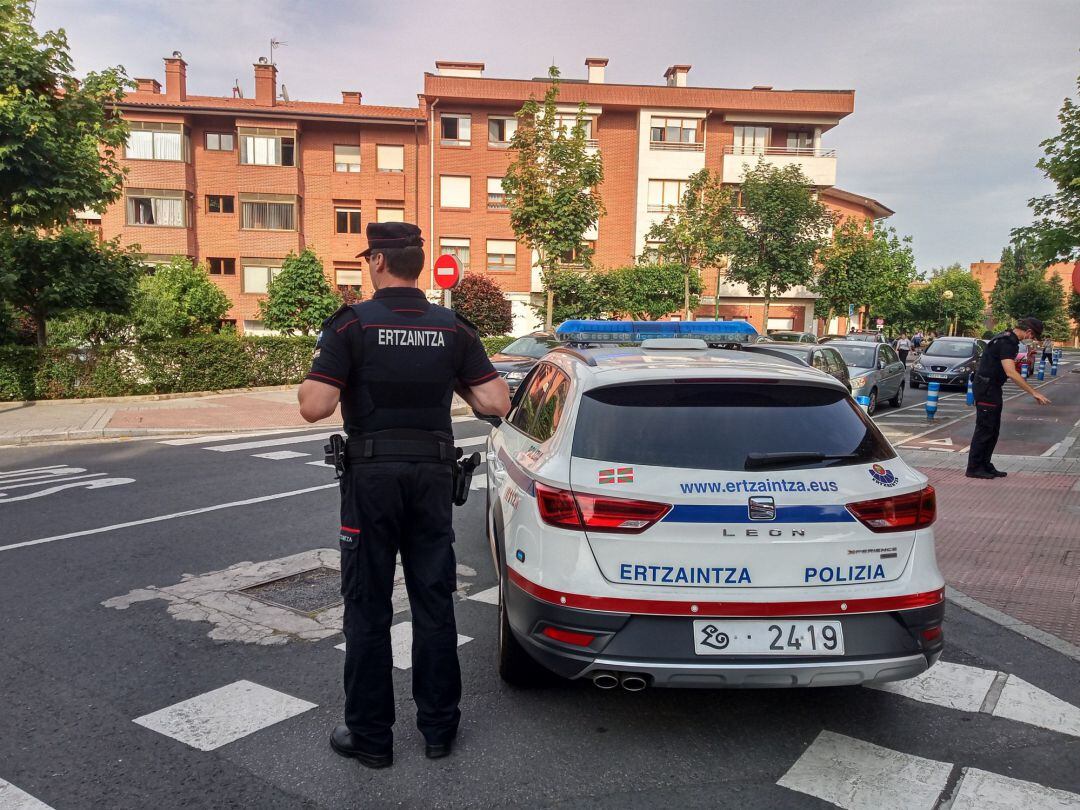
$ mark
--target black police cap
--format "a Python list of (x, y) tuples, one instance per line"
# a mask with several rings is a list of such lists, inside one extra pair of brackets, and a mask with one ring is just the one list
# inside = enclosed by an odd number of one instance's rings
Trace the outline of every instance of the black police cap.
[(368, 248), (356, 256), (360, 258), (367, 258), (371, 252), (380, 249), (389, 249), (411, 247), (422, 247), (424, 243), (420, 228), (411, 223), (397, 222), (383, 223), (369, 222), (366, 227), (366, 235), (368, 243)]
[(1033, 332), (1035, 339), (1041, 339), (1043, 334), (1044, 326), (1043, 322), (1039, 319), (1033, 316), (1027, 316), (1018, 320), (1017, 325), (1021, 328), (1029, 330)]

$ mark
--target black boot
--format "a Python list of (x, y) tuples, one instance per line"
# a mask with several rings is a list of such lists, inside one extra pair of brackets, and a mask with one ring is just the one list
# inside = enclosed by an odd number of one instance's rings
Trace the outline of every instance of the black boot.
[(357, 759), (362, 764), (369, 768), (376, 769), (387, 767), (393, 764), (393, 750), (381, 753), (367, 751), (360, 747), (356, 738), (343, 723), (335, 727), (330, 736), (330, 744), (334, 751), (344, 757)]

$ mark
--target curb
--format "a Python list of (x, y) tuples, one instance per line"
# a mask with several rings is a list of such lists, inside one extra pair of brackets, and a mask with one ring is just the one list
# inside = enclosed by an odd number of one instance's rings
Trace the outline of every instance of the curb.
[(1080, 662), (1080, 648), (1048, 632), (1028, 624), (977, 600), (949, 586), (946, 586), (946, 599), (970, 612), (988, 620), (1040, 644), (1073, 660)]
[(0, 401), (0, 413), (4, 406), (25, 407), (82, 404), (119, 404), (140, 402), (161, 401), (189, 398), (201, 398), (205, 397), (291, 390), (297, 388), (299, 384), (287, 384), (283, 385), (205, 391), (153, 394), (116, 397), (51, 399), (20, 401)]

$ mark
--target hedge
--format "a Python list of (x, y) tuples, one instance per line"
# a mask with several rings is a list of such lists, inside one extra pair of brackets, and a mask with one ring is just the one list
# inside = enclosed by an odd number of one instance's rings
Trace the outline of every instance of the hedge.
[(299, 383), (310, 366), (315, 342), (315, 337), (242, 337), (219, 335), (129, 346), (111, 346), (82, 350), (64, 348), (0, 347), (0, 401), (174, 393)]
[(516, 339), (512, 336), (506, 335), (501, 336), (496, 336), (482, 337), (481, 340), (489, 356), (496, 354)]

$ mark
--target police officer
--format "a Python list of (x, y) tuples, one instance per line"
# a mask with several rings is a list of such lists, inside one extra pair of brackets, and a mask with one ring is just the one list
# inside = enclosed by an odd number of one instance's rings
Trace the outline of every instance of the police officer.
[(345, 638), (345, 723), (334, 728), (329, 742), (336, 752), (374, 769), (389, 766), (393, 760), (394, 699), (390, 631), (396, 556), (400, 553), (412, 615), (412, 674), (418, 726), (425, 739), (428, 758), (448, 756), (458, 729), (461, 683), (453, 602), (456, 580), (451, 498), (455, 457), (450, 408), (455, 390), (479, 413), (504, 416), (510, 405), (507, 385), (491, 364), (473, 327), (451, 310), (429, 303), (416, 282), (425, 262), (420, 229), (408, 223), (368, 223), (366, 231), (369, 248), (359, 255), (367, 259), (374, 294), (370, 300), (341, 308), (324, 323), (311, 370), (299, 390), (300, 413), (311, 422), (331, 416), (340, 401), (347, 439), (341, 483), (340, 545)]
[(1017, 370), (1015, 363), (1021, 340), (1041, 339), (1044, 324), (1038, 319), (1031, 316), (1019, 319), (1015, 327), (993, 337), (984, 349), (975, 373), (974, 388), (976, 411), (976, 421), (970, 447), (966, 475), (971, 478), (990, 479), (1005, 477), (1007, 473), (997, 470), (992, 463), (992, 455), (999, 436), (1003, 400), (1002, 387), (1006, 379), (1010, 379), (1042, 405), (1050, 404), (1050, 400), (1031, 387)]

